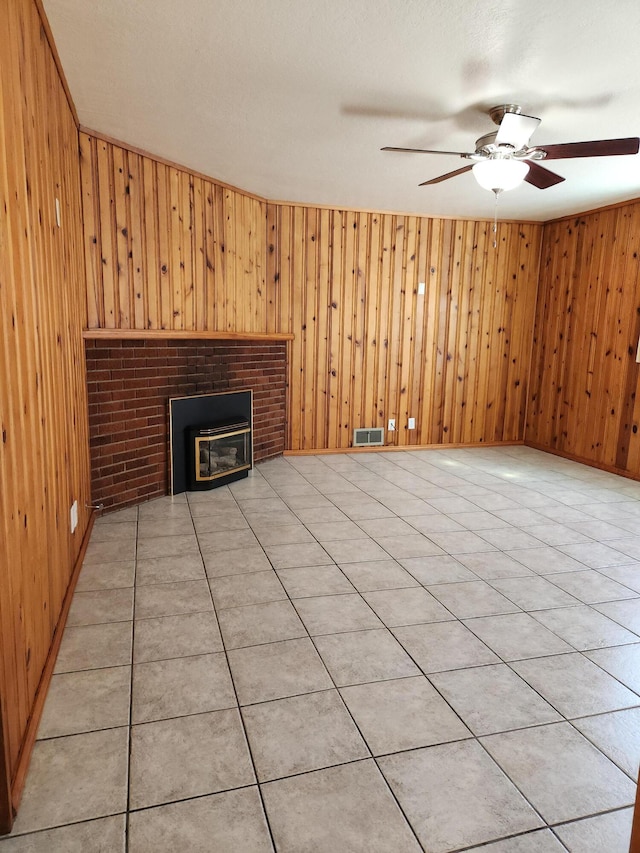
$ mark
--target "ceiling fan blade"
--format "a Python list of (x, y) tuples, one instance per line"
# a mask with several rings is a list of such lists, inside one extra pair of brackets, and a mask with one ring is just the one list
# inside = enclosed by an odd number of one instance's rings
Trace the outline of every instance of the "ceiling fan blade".
[(436, 184), (448, 179), (464, 173), (470, 171), (473, 167), (469, 165), (424, 182), (420, 183), (419, 186), (426, 186)]
[(562, 182), (566, 179), (533, 161), (527, 161), (529, 166), (529, 170), (524, 180), (530, 184), (540, 189), (545, 189)]
[(640, 149), (640, 138), (636, 137), (616, 139), (537, 146), (538, 150), (544, 151), (546, 155), (545, 160), (552, 159), (561, 159), (602, 156), (628, 155), (637, 154)]
[(384, 151), (416, 153), (442, 154), (467, 158), (472, 156), (471, 154), (462, 152), (448, 151), (425, 149), (421, 149), (397, 147), (384, 147), (379, 150)]
[(537, 118), (521, 114), (506, 112), (502, 119), (496, 137), (496, 145), (505, 144), (512, 145), (516, 151), (526, 148), (533, 133), (537, 128), (541, 120)]

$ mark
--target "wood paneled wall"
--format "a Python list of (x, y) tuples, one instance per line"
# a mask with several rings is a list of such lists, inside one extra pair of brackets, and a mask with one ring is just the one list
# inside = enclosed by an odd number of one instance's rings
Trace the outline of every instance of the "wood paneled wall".
[[(77, 131), (34, 0), (4, 0), (0, 5), (0, 297), (0, 414), (2, 425), (0, 452), (1, 547), (0, 552), (0, 703), (3, 719), (4, 760), (0, 754), (0, 768), (10, 788), (14, 785), (32, 709), (70, 579), (88, 522), (89, 483), (87, 405), (83, 347), (81, 336), (84, 295), (84, 275)], [(78, 500), (80, 522), (74, 534), (70, 534), (69, 513), (72, 501)], [(6, 831), (9, 818), (6, 801), (0, 803), (0, 822)], [(60, 200), (61, 228), (56, 226), (56, 197)]]
[(545, 224), (536, 321), (529, 410), (526, 437), (528, 442), (585, 461), (638, 476), (640, 472), (640, 365), (635, 360), (640, 330), (640, 203), (634, 203)]
[[(541, 226), (500, 223), (496, 250), (490, 223), (332, 210), (298, 206), (269, 205), (267, 280), (280, 284), (277, 327), (296, 333), (291, 348), (289, 442), (290, 449), (349, 448), (355, 427), (385, 427), (389, 418), (396, 419), (397, 432), (387, 434), (387, 442), (399, 445), (515, 441), (523, 439), (526, 397), (540, 246)], [(416, 418), (416, 430), (407, 430), (408, 417)], [(425, 295), (418, 295), (419, 282), (425, 282)]]
[[(88, 327), (93, 329), (218, 331), (295, 334), (290, 354), (289, 446), (292, 450), (349, 448), (354, 427), (378, 426), (395, 417), (399, 430), (389, 440), (402, 445), (412, 444), (522, 440), (540, 245), (541, 225), (500, 224), (496, 250), (490, 223), (353, 212), (267, 203), (85, 133), (81, 137), (86, 262), (88, 275)], [(407, 417), (416, 417), (417, 430), (406, 430)], [(419, 280), (427, 283), (424, 297), (417, 294)]]
[(268, 304), (264, 279), (265, 203), (255, 198), (90, 135), (81, 132), (81, 162), (86, 262), (88, 281), (87, 308), (87, 328), (266, 332)]

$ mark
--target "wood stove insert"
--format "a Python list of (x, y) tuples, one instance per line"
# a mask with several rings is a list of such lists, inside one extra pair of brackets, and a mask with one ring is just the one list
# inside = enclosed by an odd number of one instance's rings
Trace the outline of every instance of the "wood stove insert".
[(220, 422), (209, 427), (193, 428), (189, 430), (189, 462), (188, 485), (190, 491), (212, 488), (223, 482), (230, 482), (246, 475), (251, 466), (251, 429), (248, 419), (233, 419)]
[(171, 493), (175, 495), (188, 490), (193, 491), (213, 488), (246, 477), (252, 467), (253, 461), (252, 426), (253, 420), (253, 396), (251, 390), (235, 391), (170, 399), (171, 473)]

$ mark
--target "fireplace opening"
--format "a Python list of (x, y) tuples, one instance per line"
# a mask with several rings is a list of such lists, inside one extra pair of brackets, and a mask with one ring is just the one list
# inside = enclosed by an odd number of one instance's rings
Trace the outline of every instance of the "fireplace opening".
[(251, 430), (249, 421), (245, 419), (231, 419), (218, 422), (208, 427), (189, 428), (189, 491), (212, 488), (224, 482), (229, 482), (247, 474), (251, 466)]

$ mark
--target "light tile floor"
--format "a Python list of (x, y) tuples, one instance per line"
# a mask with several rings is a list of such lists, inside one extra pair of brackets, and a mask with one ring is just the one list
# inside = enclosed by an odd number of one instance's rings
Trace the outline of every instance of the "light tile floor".
[(0, 843), (0, 853), (226, 853), (400, 853), (474, 850), (494, 853), (627, 853), (640, 747), (640, 484), (523, 447), (285, 457), (259, 465), (250, 478), (217, 490), (161, 499), (105, 516), (96, 523), (71, 609), (14, 833)]

